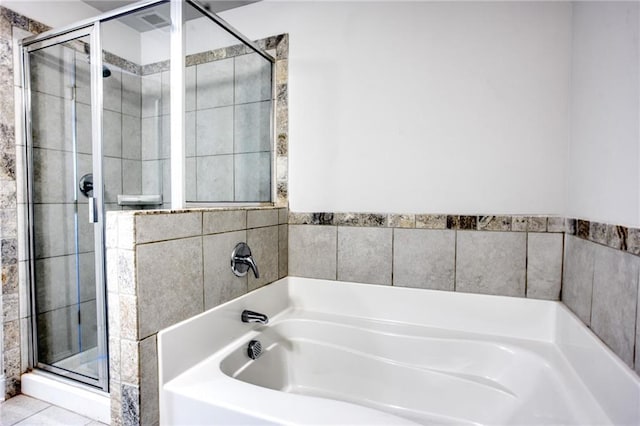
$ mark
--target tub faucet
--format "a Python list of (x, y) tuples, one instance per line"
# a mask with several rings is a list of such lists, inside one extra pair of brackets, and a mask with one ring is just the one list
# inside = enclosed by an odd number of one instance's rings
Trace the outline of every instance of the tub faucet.
[(249, 323), (257, 323), (265, 325), (268, 324), (268, 319), (267, 315), (260, 313), (248, 310), (243, 310), (241, 316), (242, 322)]

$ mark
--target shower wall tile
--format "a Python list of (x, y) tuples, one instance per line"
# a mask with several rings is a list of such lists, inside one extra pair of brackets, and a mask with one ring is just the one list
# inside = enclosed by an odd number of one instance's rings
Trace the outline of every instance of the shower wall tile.
[(234, 148), (234, 153), (257, 152), (268, 152), (271, 148), (271, 122), (270, 117), (271, 105), (271, 101), (266, 101), (237, 105), (235, 106), (234, 121), (234, 131), (233, 129), (235, 147)]
[(238, 210), (230, 210), (208, 211), (203, 212), (203, 234), (208, 234), (221, 233), (246, 229), (247, 227), (247, 211), (242, 209)]
[(278, 279), (285, 278), (288, 274), (288, 255), (289, 251), (288, 242), (288, 225), (279, 225), (278, 228), (279, 237), (278, 248), (279, 253), (278, 256)]
[(271, 198), (271, 189), (270, 185), (271, 173), (271, 152), (261, 152), (259, 153), (236, 154), (234, 171), (235, 181), (235, 201), (262, 202), (268, 202)]
[(121, 113), (122, 111), (122, 83), (121, 70), (117, 67), (111, 65), (107, 65), (112, 74), (109, 77), (103, 78), (103, 101), (104, 109)]
[(527, 297), (532, 298), (552, 300), (559, 300), (560, 296), (562, 275), (562, 267), (563, 235), (558, 233), (528, 233), (527, 252), (528, 259), (527, 270)]
[(196, 152), (198, 156), (205, 156), (227, 154), (232, 154), (234, 151), (234, 127), (233, 106), (227, 107), (197, 110)]
[(77, 141), (77, 151), (80, 153), (91, 154), (93, 150), (92, 145), (92, 125), (91, 110), (90, 106), (77, 102), (76, 105), (76, 111), (77, 119), (76, 123)]
[[(162, 195), (163, 203), (167, 204), (171, 202), (171, 184), (170, 163), (170, 159), (162, 160)], [(162, 208), (167, 208), (166, 206)]]
[(185, 68), (185, 88), (186, 92), (185, 97), (185, 111), (196, 111), (196, 66), (189, 66)]
[(91, 90), (90, 85), (91, 81), (90, 76), (90, 65), (88, 61), (87, 55), (80, 52), (76, 52), (75, 64), (76, 66), (76, 98), (78, 102), (89, 106), (91, 102)]
[(259, 266), (260, 278), (255, 278), (250, 272), (248, 275), (248, 289), (250, 291), (277, 280), (278, 278), (278, 240), (279, 242), (278, 225), (268, 227), (256, 228), (247, 230), (247, 243), (251, 248), (253, 256)]
[(73, 223), (74, 212), (73, 205), (69, 204), (34, 204), (34, 217), (36, 218), (34, 222), (35, 243), (35, 258), (42, 258), (72, 254), (75, 246), (74, 237), (74, 221)]
[(271, 65), (266, 59), (255, 53), (235, 57), (235, 100), (237, 104), (266, 100), (271, 98)]
[(197, 197), (198, 201), (234, 201), (234, 184), (233, 180), (234, 172), (234, 155), (219, 155), (217, 156), (197, 157), (196, 163)]
[(141, 119), (141, 156), (142, 160), (154, 160), (162, 158), (161, 138), (162, 138), (160, 117), (149, 117)]
[(185, 196), (187, 202), (197, 202), (197, 191), (196, 168), (196, 157), (187, 157), (185, 160)]
[(62, 123), (60, 117), (70, 117), (70, 101), (61, 98), (43, 94), (37, 97), (32, 104), (32, 120), (34, 124), (32, 131), (33, 146), (52, 149), (71, 151), (71, 125), (69, 120), (63, 120)]
[(130, 116), (139, 118), (141, 117), (142, 103), (141, 77), (122, 70), (122, 113)]
[(72, 153), (68, 152), (51, 150), (47, 149), (33, 148), (33, 164), (38, 167), (34, 170), (33, 178), (35, 189), (33, 195), (34, 203), (68, 203), (73, 202), (75, 195), (75, 190), (76, 186), (74, 181), (73, 164), (74, 159)]
[(71, 83), (71, 73), (66, 71), (67, 65), (73, 62), (74, 58), (74, 52), (70, 49), (61, 45), (55, 45), (36, 52), (30, 56), (31, 76), (31, 90), (59, 97), (68, 97), (67, 89)]
[(155, 335), (142, 340), (139, 345), (140, 377), (140, 398), (141, 402), (140, 413), (140, 423), (143, 425), (157, 425), (159, 421), (158, 357), (157, 350), (157, 339)]
[(115, 157), (122, 158), (122, 133), (123, 129), (122, 118), (122, 114), (105, 109), (103, 112), (103, 154), (108, 157)]
[(123, 194), (142, 194), (142, 165), (141, 161), (135, 160), (122, 160), (122, 182), (123, 186), (122, 191)]
[(103, 162), (104, 190), (104, 198), (106, 203), (117, 203), (117, 194), (122, 194), (122, 160), (119, 158), (104, 157)]
[(455, 232), (446, 230), (396, 229), (392, 232), (394, 237), (393, 246), (393, 285), (398, 286), (454, 291), (455, 271)]
[(170, 76), (170, 71), (163, 71), (161, 74), (161, 96), (162, 100), (161, 105), (161, 115), (166, 115), (170, 114), (171, 105)]
[(196, 156), (196, 111), (187, 112), (185, 116), (185, 151), (187, 157), (192, 157)]
[(592, 294), (594, 274), (595, 252), (595, 245), (579, 238), (569, 235), (565, 235), (564, 267), (563, 272), (563, 282), (562, 286), (561, 299), (586, 325), (590, 325), (591, 317)]
[(457, 231), (456, 276), (456, 291), (509, 296), (525, 297), (526, 253), (526, 234), (521, 234), (510, 232), (489, 232)]
[(141, 115), (143, 118), (159, 116), (161, 112), (161, 103), (162, 89), (161, 74), (155, 74), (145, 75), (141, 77), (141, 98), (142, 104)]
[(148, 244), (136, 246), (138, 298), (139, 337), (144, 338), (156, 333), (160, 330), (203, 311), (204, 302), (203, 290), (202, 237), (189, 238)]
[(640, 268), (640, 258), (611, 248), (596, 246), (593, 285), (591, 323), (591, 328), (628, 366), (633, 367), (634, 359), (634, 350), (636, 307), (638, 296), (638, 280)]
[(140, 118), (127, 115), (122, 115), (122, 158), (133, 160), (142, 160), (141, 148), (141, 120)]
[(188, 213), (162, 214), (147, 214), (135, 216), (136, 238), (136, 243), (139, 244), (150, 242), (185, 238), (200, 235), (202, 234), (202, 212), (186, 212)]
[[(248, 289), (248, 278), (251, 271), (243, 277), (237, 277), (231, 270), (229, 260), (232, 252), (237, 243), (247, 241), (247, 230), (203, 236), (204, 280), (204, 309), (207, 310), (247, 293)], [(254, 257), (262, 274), (264, 260), (256, 256), (255, 248), (251, 246)]]
[(78, 295), (76, 288), (76, 282), (80, 283), (80, 302), (95, 299), (95, 275), (94, 252), (78, 253), (78, 265), (79, 278), (76, 269), (76, 260), (75, 255), (58, 256), (35, 261), (36, 280), (39, 284), (36, 294), (36, 298), (39, 312), (49, 311), (73, 305), (77, 302)]
[(392, 285), (392, 230), (387, 228), (345, 227), (341, 225), (338, 229), (337, 242), (338, 251), (337, 260), (337, 279), (364, 283)]
[(278, 224), (278, 209), (258, 209), (254, 210), (247, 210), (247, 228), (254, 228), (268, 226), (273, 226)]
[(162, 164), (161, 160), (152, 160), (150, 161), (142, 161), (142, 188), (143, 194), (151, 195), (156, 194), (162, 194)]
[(197, 65), (196, 74), (197, 88), (196, 101), (197, 109), (199, 110), (216, 107), (233, 105), (234, 101), (234, 59), (231, 58)]

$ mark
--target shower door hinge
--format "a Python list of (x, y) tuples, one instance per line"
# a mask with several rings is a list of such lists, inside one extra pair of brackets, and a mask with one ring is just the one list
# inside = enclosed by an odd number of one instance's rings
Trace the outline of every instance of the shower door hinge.
[(78, 324), (81, 324), (81, 312), (82, 311), (78, 310)]
[(89, 222), (92, 223), (96, 223), (98, 222), (96, 206), (96, 202), (94, 197), (89, 197), (89, 202), (88, 206), (89, 210)]

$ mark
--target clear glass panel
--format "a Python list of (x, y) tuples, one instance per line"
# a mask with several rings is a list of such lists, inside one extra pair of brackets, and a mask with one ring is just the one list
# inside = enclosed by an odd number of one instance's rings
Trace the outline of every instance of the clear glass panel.
[(186, 118), (186, 201), (191, 202), (271, 202), (272, 155), (271, 119), (273, 99), (272, 92), (271, 63), (224, 29), (189, 5), (185, 5), (186, 59)]
[[(170, 5), (166, 3), (148, 8), (102, 23), (104, 79), (103, 123), (105, 206), (106, 210), (157, 208), (170, 208), (171, 197), (170, 184), (170, 95), (169, 76), (170, 42)], [(140, 198), (144, 196), (154, 196), (153, 200)]]
[(90, 78), (88, 63), (89, 39), (85, 37), (29, 53), (32, 121), (32, 160), (33, 186), (32, 190), (34, 239), (34, 264), (38, 362), (82, 375), (92, 379), (98, 379), (98, 366), (96, 292), (94, 246), (94, 226), (89, 221), (87, 198), (81, 190), (90, 190), (92, 164), (91, 123), (89, 86)]

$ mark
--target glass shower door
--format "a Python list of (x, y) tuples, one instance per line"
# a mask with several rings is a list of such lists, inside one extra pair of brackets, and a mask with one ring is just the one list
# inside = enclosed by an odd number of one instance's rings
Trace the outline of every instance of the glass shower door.
[(96, 96), (91, 94), (91, 29), (26, 47), (25, 59), (26, 93), (30, 109), (29, 170), (29, 203), (31, 238), (30, 258), (33, 307), (33, 328), (34, 366), (106, 389), (107, 377), (104, 291), (103, 226), (99, 209), (102, 203), (100, 173), (95, 170), (101, 167), (100, 146), (92, 131), (96, 126), (96, 118), (92, 116), (92, 103), (97, 104)]

